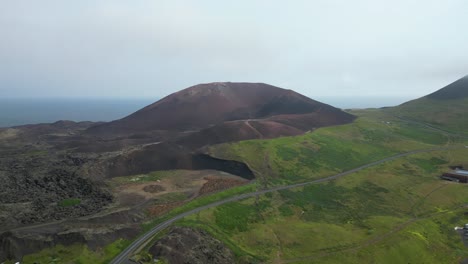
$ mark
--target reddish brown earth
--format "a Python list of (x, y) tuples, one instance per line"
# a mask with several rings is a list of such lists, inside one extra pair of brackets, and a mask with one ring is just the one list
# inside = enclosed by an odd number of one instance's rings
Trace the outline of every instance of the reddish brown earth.
[(291, 136), (303, 134), (304, 131), (288, 125), (268, 120), (244, 120), (240, 121), (233, 121), (227, 122), (204, 129), (181, 138), (176, 141), (179, 145), (187, 146), (187, 148), (196, 149), (206, 146), (228, 142), (232, 142), (253, 139), (263, 139), (274, 138), (284, 136)]
[[(204, 147), (222, 143), (253, 139), (267, 139), (285, 136), (295, 136), (325, 126), (338, 125), (352, 122), (356, 117), (338, 109), (311, 99), (292, 91), (261, 83), (212, 83), (196, 85), (170, 95), (120, 120), (93, 126), (82, 135), (96, 140), (93, 144), (80, 144), (76, 149), (97, 152), (115, 150), (138, 142), (142, 147), (130, 153), (124, 153), (104, 164), (99, 169), (103, 177), (110, 177), (143, 173), (155, 170), (188, 169), (219, 169), (219, 163), (215, 161), (200, 160), (198, 154)], [(238, 174), (239, 170), (223, 170), (250, 179), (254, 175)]]
[(202, 186), (202, 187), (199, 191), (199, 195), (201, 195), (215, 192), (241, 185), (246, 183), (247, 182), (239, 179), (225, 178), (226, 179), (221, 178), (205, 177), (204, 179), (208, 181)]
[[(261, 83), (228, 83), (212, 83), (196, 85), (170, 95), (122, 119), (92, 127), (88, 130), (89, 134), (106, 137), (112, 135), (125, 135), (150, 131), (167, 130), (183, 131), (188, 130), (198, 130), (214, 125), (220, 125), (227, 121), (255, 119), (264, 119), (283, 114), (283, 121), (287, 115), (299, 115), (316, 113), (320, 115), (307, 115), (300, 120), (307, 119), (307, 129), (332, 124), (341, 124), (351, 122), (354, 118), (353, 116), (333, 107), (311, 99), (292, 91)], [(294, 120), (287, 125), (295, 127)]]
[(147, 209), (148, 213), (151, 217), (157, 217), (162, 215), (179, 206), (184, 204), (184, 202), (182, 200), (181, 202), (177, 202), (169, 203), (165, 204), (155, 205), (152, 206)]
[(162, 192), (166, 190), (163, 186), (157, 185), (148, 185), (143, 188), (143, 191), (151, 193), (157, 193)]

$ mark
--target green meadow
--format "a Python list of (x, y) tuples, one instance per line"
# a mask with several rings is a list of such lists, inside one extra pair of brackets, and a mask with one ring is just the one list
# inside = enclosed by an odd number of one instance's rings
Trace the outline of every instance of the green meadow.
[(468, 222), (466, 205), (468, 204), (467, 186), (439, 180), (438, 176), (444, 171), (449, 164), (467, 162), (462, 158), (468, 154), (468, 149), (435, 152), (428, 154), (419, 154), (385, 163), (339, 179), (334, 181), (271, 193), (239, 202), (231, 203), (207, 210), (186, 218), (177, 224), (203, 228), (231, 247), (238, 257), (239, 262), (296, 263), (455, 263), (468, 257), (468, 252), (454, 228)]
[(425, 97), (408, 102), (397, 107), (387, 109), (387, 112), (400, 116), (411, 119), (423, 121), (433, 126), (452, 132), (468, 135), (468, 115), (466, 114), (468, 111), (468, 98), (463, 98), (447, 100), (438, 100)]
[(230, 247), (238, 258), (238, 263), (445, 263), (456, 263), (468, 256), (468, 252), (454, 228), (468, 222), (468, 194), (466, 185), (443, 181), (438, 178), (452, 164), (467, 164), (468, 149), (464, 148), (462, 139), (450, 136), (422, 125), (405, 122), (380, 110), (362, 110), (353, 112), (360, 117), (353, 123), (341, 126), (322, 128), (302, 136), (281, 138), (270, 140), (253, 140), (214, 146), (209, 150), (214, 156), (246, 162), (258, 174), (258, 187), (308, 181), (328, 176), (399, 153), (439, 146), (456, 145), (457, 149), (421, 153), (401, 158), (351, 174), (334, 181), (266, 194), (258, 197), (219, 206), (186, 218), (177, 224), (205, 229)]
[(209, 150), (212, 155), (220, 158), (237, 160), (247, 163), (256, 174), (259, 181), (266, 185), (280, 185), (317, 179), (347, 170), (400, 153), (421, 149), (450, 144), (461, 141), (423, 126), (406, 122), (379, 110), (360, 110), (352, 113), (360, 117), (351, 124), (324, 128), (296, 137), (285, 137), (269, 140), (252, 140), (214, 146)]

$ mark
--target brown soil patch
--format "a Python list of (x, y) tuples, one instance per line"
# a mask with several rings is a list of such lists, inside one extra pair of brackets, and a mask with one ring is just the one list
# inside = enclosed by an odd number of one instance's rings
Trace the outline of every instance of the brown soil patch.
[(184, 201), (180, 201), (182, 202), (177, 202), (166, 204), (155, 205), (148, 208), (148, 212), (151, 217), (157, 217), (162, 215), (174, 208), (184, 204)]
[(246, 180), (242, 180), (233, 178), (205, 177), (204, 179), (208, 181), (203, 185), (199, 191), (199, 195), (201, 195), (227, 189), (232, 187), (241, 185), (246, 183)]
[(0, 129), (0, 140), (9, 139), (16, 137), (19, 133), (19, 131), (18, 129), (8, 128), (6, 129)]
[(180, 171), (177, 173), (168, 177), (162, 178), (161, 180), (146, 182), (126, 183), (117, 187), (114, 194), (121, 205), (126, 206), (138, 205), (146, 201), (155, 199), (171, 193), (185, 193), (188, 198), (193, 198), (201, 194), (210, 193), (246, 183), (248, 181), (240, 177), (228, 174), (223, 172), (211, 170), (195, 171), (185, 170), (187, 171)]
[(136, 205), (141, 204), (146, 201), (146, 198), (143, 196), (136, 193), (122, 193), (118, 195), (117, 198), (119, 205), (124, 207), (128, 206), (132, 206)]
[(167, 189), (160, 185), (148, 185), (143, 187), (143, 191), (151, 193), (157, 193), (162, 192), (166, 190)]

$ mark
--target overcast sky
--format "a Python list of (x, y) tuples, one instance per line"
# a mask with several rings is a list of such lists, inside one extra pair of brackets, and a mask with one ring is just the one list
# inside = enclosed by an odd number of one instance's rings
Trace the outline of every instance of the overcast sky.
[(243, 0), (230, 1), (210, 0), (191, 1), (165, 0), (68, 0), (0, 0), (0, 97), (161, 97), (194, 84), (219, 81), (263, 82), (297, 91), (311, 97), (332, 96), (389, 96), (418, 97), (436, 90), (468, 73), (468, 0), (317, 0), (265, 1)]

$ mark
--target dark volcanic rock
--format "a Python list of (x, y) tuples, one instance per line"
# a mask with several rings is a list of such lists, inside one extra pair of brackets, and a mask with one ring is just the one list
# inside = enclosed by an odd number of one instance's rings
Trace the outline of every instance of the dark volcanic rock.
[(204, 170), (209, 169), (223, 171), (231, 174), (240, 176), (248, 180), (254, 180), (254, 174), (248, 167), (245, 163), (230, 160), (226, 160), (215, 158), (205, 154), (197, 154), (192, 156), (192, 169), (199, 170)]
[(253, 172), (249, 169), (247, 165), (241, 162), (236, 161), (219, 159), (211, 157), (209, 155), (193, 153), (188, 149), (178, 145), (167, 143), (160, 143), (162, 144), (152, 145), (146, 147), (108, 160), (101, 164), (96, 165), (96, 167), (90, 168), (92, 174), (98, 174), (93, 170), (102, 170), (104, 175), (108, 177), (126, 176), (131, 175), (148, 173), (152, 171), (163, 170), (183, 169), (192, 170), (210, 170), (208, 169), (223, 171), (250, 180), (254, 178)]
[[(0, 157), (0, 199), (0, 230), (7, 230), (22, 225), (82, 216), (98, 212), (104, 206), (112, 202), (112, 196), (101, 183), (88, 178), (81, 177), (76, 173), (86, 160), (81, 158), (69, 156), (61, 157), (46, 154), (24, 155), (18, 154), (17, 156), (7, 157)], [(75, 201), (75, 204), (67, 204), (67, 199)]]
[(149, 251), (154, 258), (167, 260), (169, 263), (186, 264), (230, 264), (235, 262), (234, 256), (231, 250), (226, 247), (222, 242), (212, 237), (206, 231), (183, 227), (174, 227), (167, 236), (157, 241), (155, 245), (152, 246)]

